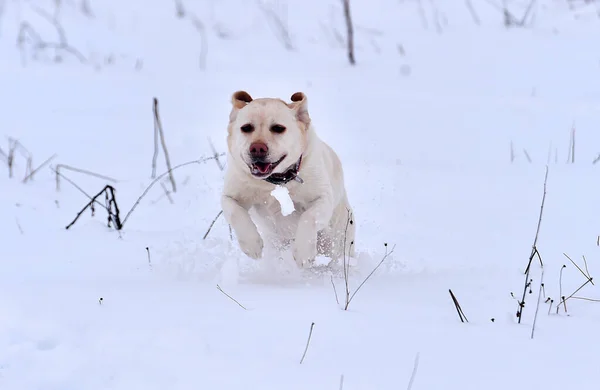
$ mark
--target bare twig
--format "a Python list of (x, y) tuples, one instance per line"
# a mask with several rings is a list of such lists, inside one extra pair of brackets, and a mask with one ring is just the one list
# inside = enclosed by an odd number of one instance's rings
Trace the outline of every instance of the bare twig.
[(203, 22), (199, 18), (194, 15), (190, 16), (192, 24), (197, 31), (200, 35), (200, 45), (199, 66), (201, 70), (205, 70), (206, 66), (208, 50), (208, 40), (207, 35), (206, 28)]
[(78, 59), (83, 64), (87, 64), (87, 59), (75, 48), (68, 43), (66, 32), (55, 16), (51, 15), (42, 9), (34, 6), (33, 10), (52, 25), (55, 29), (59, 38), (58, 42), (52, 42), (43, 40), (40, 34), (27, 22), (21, 23), (17, 40), (17, 44), (21, 51), (23, 62), (25, 61), (25, 56), (24, 49), (25, 43), (30, 43), (35, 55), (40, 52), (50, 49), (55, 51), (55, 61), (60, 61), (61, 59), (58, 53), (63, 52), (71, 55)]
[(105, 205), (94, 199), (92, 197), (73, 181), (69, 178), (57, 170), (53, 168), (51, 168), (55, 173), (56, 175), (61, 177), (73, 186), (90, 200), (93, 200), (95, 204), (97, 204), (104, 208), (108, 211), (108, 210)]
[(560, 305), (559, 307), (559, 305), (561, 300), (565, 298), (564, 297), (562, 293), (562, 277), (563, 271), (566, 267), (566, 265), (563, 265), (560, 270), (559, 279), (559, 304), (557, 304), (556, 311), (557, 315), (559, 312)]
[(184, 163), (178, 165), (163, 173), (154, 179), (150, 184), (144, 191), (136, 201), (123, 220), (123, 225), (124, 225), (132, 213), (153, 186), (160, 180), (167, 175), (172, 171), (188, 165), (195, 164), (201, 164), (205, 162), (214, 158), (215, 157), (210, 157), (202, 158), (197, 160), (191, 161)]
[(549, 297), (546, 301), (546, 303), (548, 302), (550, 303), (548, 311), (548, 315), (550, 315), (552, 308), (552, 307), (554, 300), (550, 298)]
[(210, 138), (208, 138), (208, 140), (209, 144), (217, 165), (220, 171), (224, 171), (224, 167), (225, 168), (219, 159), (219, 155), (215, 147)]
[(315, 323), (313, 321), (311, 324), (309, 333), (306, 346), (301, 359), (300, 362), (300, 364), (302, 364), (306, 355), (307, 351), (309, 347), (312, 334)]
[(531, 339), (533, 339), (538, 315), (541, 299), (543, 286), (544, 286), (543, 278), (544, 274), (544, 270), (542, 267), (541, 279), (539, 291), (538, 296), (537, 304), (534, 317), (531, 334)]
[(186, 15), (185, 7), (181, 1), (182, 0), (175, 0), (176, 16), (180, 19), (184, 18)]
[(514, 143), (511, 139), (510, 146), (510, 162), (513, 163), (515, 159)]
[(594, 302), (600, 302), (600, 299), (595, 299), (583, 297), (580, 297), (572, 296), (571, 299), (582, 300)]
[(347, 34), (346, 38), (347, 48), (347, 54), (350, 65), (355, 65), (356, 61), (355, 62), (354, 47), (354, 31), (350, 7), (350, 0), (342, 0), (343, 3), (344, 15), (346, 23)]
[(94, 205), (99, 197), (103, 194), (105, 195), (106, 206), (105, 208), (108, 213), (108, 227), (110, 227), (113, 223), (116, 230), (121, 230), (123, 225), (120, 218), (120, 211), (116, 199), (114, 186), (106, 185), (103, 189), (90, 200), (77, 214), (74, 220), (68, 225), (66, 227), (67, 230), (74, 225), (81, 215), (89, 208), (91, 208), (93, 216), (94, 210)]
[(346, 250), (345, 250), (347, 242), (347, 233), (349, 225), (353, 223), (352, 215), (349, 209), (347, 211), (348, 214), (347, 221), (345, 228), (343, 246), (343, 269), (345, 285), (345, 297), (346, 307), (348, 307), (350, 298), (349, 277), (349, 259), (347, 259)]
[(25, 234), (24, 233), (24, 230), (23, 230), (18, 218), (16, 218), (16, 224), (21, 235)]
[(333, 289), (336, 301), (336, 302), (339, 306), (339, 301), (337, 292), (335, 284), (333, 280), (333, 276), (331, 276), (331, 282)]
[(460, 305), (457, 299), (451, 289), (449, 289), (449, 292), (452, 300), (454, 304), (460, 319), (464, 324), (465, 320), (467, 322), (469, 322)]
[(160, 182), (160, 184), (166, 196), (171, 204), (174, 204), (174, 200), (173, 199), (170, 192), (166, 186), (163, 182)]
[(118, 182), (116, 179), (103, 175), (97, 173), (82, 169), (63, 164), (57, 164), (54, 170), (56, 173), (56, 190), (60, 192), (60, 177), (65, 177), (60, 174), (60, 170), (63, 169), (69, 170), (75, 172), (81, 173), (98, 178), (104, 180), (114, 183)]
[(562, 304), (565, 310), (565, 312), (567, 311), (566, 306), (566, 301), (568, 301), (570, 299), (578, 292), (589, 283), (590, 283), (592, 279), (589, 279), (585, 282), (570, 295), (567, 297), (562, 297), (562, 298), (561, 302), (557, 305), (557, 309), (558, 311), (558, 307)]
[(529, 163), (532, 163), (532, 160), (527, 150), (528, 149), (523, 149), (524, 154)]
[(480, 19), (475, 10), (471, 2), (471, 0), (464, 0), (466, 1), (466, 5), (476, 25), (480, 25), (481, 24)]
[(8, 156), (0, 146), (0, 158), (1, 156), (3, 160), (7, 165), (8, 163)]
[(155, 132), (158, 131), (159, 136), (165, 158), (166, 165), (168, 170), (169, 178), (172, 185), (172, 189), (175, 194), (177, 191), (176, 185), (170, 160), (165, 139), (163, 128), (160, 117), (158, 107), (158, 100), (155, 96), (153, 99), (153, 112), (154, 118)]
[(383, 263), (394, 251), (395, 249), (395, 244), (389, 252), (388, 251), (388, 246), (386, 242), (384, 245), (386, 249), (384, 256), (374, 269), (371, 272), (362, 282), (356, 289), (354, 292), (347, 301), (344, 310), (347, 310), (350, 303), (353, 299), (356, 294), (369, 279)]
[(339, 390), (343, 390), (344, 382), (344, 376), (343, 373), (340, 377), (340, 379)]
[(534, 240), (532, 247), (532, 251), (529, 259), (528, 264), (524, 273), (527, 274), (527, 279), (529, 273), (531, 264), (536, 254), (537, 254), (540, 261), (540, 264), (543, 268), (543, 263), (537, 249), (537, 243), (541, 226), (542, 219), (543, 215), (543, 211), (546, 197), (547, 187), (548, 169), (547, 165), (546, 168), (543, 189), (543, 194), (541, 203), (540, 210), (536, 232)]
[(417, 353), (415, 357), (412, 374), (411, 375), (410, 380), (407, 387), (407, 390), (411, 390), (417, 373), (419, 361), (419, 353)]
[(220, 216), (223, 214), (223, 210), (221, 210), (215, 217), (211, 223), (204, 236), (203, 235), (203, 240), (206, 239), (210, 232), (212, 228)]
[[(566, 253), (563, 253), (564, 256), (571, 261), (571, 262), (581, 273), (585, 278), (590, 280), (591, 284), (594, 285), (594, 284), (590, 275), (582, 270)], [(586, 261), (585, 263), (585, 267), (587, 271), (587, 262)], [(585, 257), (584, 255), (584, 257), (583, 256), (585, 262)]]
[(217, 283), (217, 289), (231, 300), (240, 306), (242, 309), (247, 310), (247, 308), (245, 307), (235, 299), (224, 291)]
[(259, 0), (256, 1), (259, 7), (263, 12), (267, 18), (267, 21), (276, 29), (275, 33), (277, 37), (281, 42), (287, 51), (294, 51), (294, 46), (288, 26), (288, 24), (284, 17), (287, 19), (287, 5), (282, 2), (277, 2), (275, 3), (284, 9), (276, 10), (273, 4), (266, 4)]
[(42, 168), (51, 162), (51, 161), (58, 155), (54, 154), (46, 160), (36, 168), (32, 170), (31, 171), (23, 180), (22, 182), (25, 183), (29, 180), (31, 179), (32, 180), (35, 173), (36, 173)]

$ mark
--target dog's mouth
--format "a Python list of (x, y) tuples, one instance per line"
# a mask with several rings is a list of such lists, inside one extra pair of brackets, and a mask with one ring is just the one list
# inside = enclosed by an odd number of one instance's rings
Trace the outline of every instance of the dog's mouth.
[(278, 160), (274, 162), (270, 162), (262, 160), (258, 160), (253, 162), (249, 165), (250, 170), (252, 175), (258, 178), (264, 178), (270, 175), (277, 166), (284, 160), (287, 155), (284, 155)]

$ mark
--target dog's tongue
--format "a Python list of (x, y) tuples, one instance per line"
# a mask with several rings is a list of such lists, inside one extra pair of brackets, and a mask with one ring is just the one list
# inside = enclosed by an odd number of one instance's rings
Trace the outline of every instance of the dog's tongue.
[(267, 173), (269, 170), (271, 166), (271, 164), (269, 163), (256, 163), (255, 166), (260, 173), (263, 174)]

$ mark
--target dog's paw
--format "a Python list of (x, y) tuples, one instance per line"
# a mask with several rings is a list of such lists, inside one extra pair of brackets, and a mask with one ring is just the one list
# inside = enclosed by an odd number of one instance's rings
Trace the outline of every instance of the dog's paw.
[(243, 253), (244, 253), (249, 257), (256, 260), (261, 258), (264, 246), (262, 238), (257, 233), (256, 237), (250, 238), (242, 238), (238, 239), (239, 246)]
[(299, 267), (304, 267), (308, 265), (314, 261), (317, 255), (316, 234), (309, 230), (299, 229), (296, 238), (294, 245), (293, 252), (294, 259)]

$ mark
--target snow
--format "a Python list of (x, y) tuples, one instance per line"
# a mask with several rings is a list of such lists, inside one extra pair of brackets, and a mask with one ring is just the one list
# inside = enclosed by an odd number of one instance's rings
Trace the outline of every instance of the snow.
[(279, 202), (281, 209), (281, 213), (285, 216), (289, 215), (295, 211), (295, 208), (293, 202), (290, 197), (288, 188), (283, 186), (278, 185), (270, 194)]
[[(353, 1), (357, 65), (348, 65), (344, 49), (344, 21), (340, 1), (183, 1), (186, 16), (177, 19), (174, 2), (90, 1), (91, 17), (82, 12), (81, 1), (37, 1), (34, 5), (59, 18), (70, 45), (83, 54), (85, 62), (62, 52), (60, 61), (53, 62), (54, 51), (22, 53), (15, 43), (25, 20), (45, 39), (59, 42), (57, 31), (29, 0), (0, 0), (0, 149), (9, 151), (9, 138), (18, 140), (12, 179), (0, 152), (0, 213), (2, 217), (0, 268), (0, 390), (182, 389), (339, 389), (342, 374), (344, 390), (408, 388), (417, 353), (420, 358), (412, 389), (597, 389), (600, 303), (573, 298), (556, 314), (559, 295), (569, 296), (587, 281), (565, 254), (593, 277), (599, 272), (600, 197), (595, 160), (600, 152), (600, 57), (597, 40), (600, 24), (597, 3), (545, 0), (534, 4), (531, 26), (505, 28), (495, 2), (470, 0), (481, 24), (476, 24), (464, 2), (420, 1)], [(220, 213), (224, 156), (175, 169), (176, 193), (166, 177), (148, 191), (120, 231), (107, 227), (107, 212), (99, 205), (83, 213), (71, 229), (64, 229), (90, 200), (62, 176), (57, 190), (55, 168), (92, 197), (108, 184), (114, 186), (122, 220), (153, 180), (154, 124), (151, 99), (157, 98), (172, 166), (207, 157), (226, 152), (226, 127), (232, 92), (241, 89), (258, 96), (288, 97), (298, 90), (306, 93), (315, 130), (340, 155), (357, 228), (357, 258), (350, 269), (349, 290), (352, 294), (387, 252), (384, 243), (396, 248), (344, 309), (346, 283), (339, 268), (320, 259), (313, 269), (298, 270), (290, 253), (265, 248), (265, 258), (255, 261), (244, 256)], [(547, 164), (549, 170), (546, 199), (537, 247), (543, 260), (544, 284), (533, 340), (531, 336), (542, 272), (538, 259), (533, 261), (521, 324), (515, 316), (524, 286), (526, 267), (537, 226)], [(574, 297), (600, 299), (599, 287), (588, 282)], [(34, 168), (56, 153), (56, 157), (23, 184), (29, 155)], [(447, 290), (454, 292), (469, 321), (462, 324)], [(528, 4), (509, 0), (510, 11), (520, 18)], [(64, 165), (105, 175), (114, 182), (68, 169)], [(167, 170), (159, 142), (157, 175)], [(300, 364), (311, 323), (315, 323), (305, 360)], [(575, 128), (575, 163), (570, 163), (570, 138)], [(549, 315), (547, 297), (555, 299)]]

